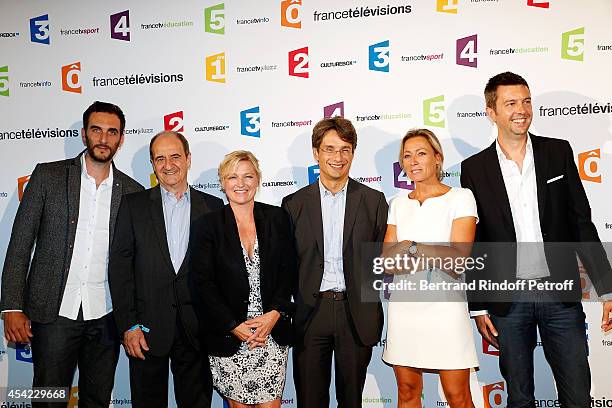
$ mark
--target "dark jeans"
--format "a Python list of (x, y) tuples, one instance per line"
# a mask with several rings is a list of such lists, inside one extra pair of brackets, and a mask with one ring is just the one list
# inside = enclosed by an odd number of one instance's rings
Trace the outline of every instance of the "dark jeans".
[(585, 316), (581, 303), (568, 306), (558, 302), (514, 302), (507, 316), (491, 316), (492, 322), (497, 329), (500, 348), (500, 369), (508, 387), (508, 408), (536, 407), (534, 394), (533, 355), (537, 339), (536, 326), (539, 330), (545, 356), (552, 369), (561, 406), (565, 408), (584, 408), (590, 406), (590, 393), (591, 379), (587, 356), (587, 342), (585, 324)]
[[(59, 316), (55, 322), (47, 324), (32, 322), (32, 328), (33, 336), (31, 345), (34, 370), (33, 387), (71, 387), (75, 371), (78, 365), (79, 373), (78, 391), (79, 397), (79, 407), (108, 407), (114, 383), (115, 370), (118, 361), (120, 345), (112, 312), (99, 319), (84, 321), (80, 310), (77, 320), (72, 320)], [(32, 407), (66, 407), (68, 403), (33, 403)]]

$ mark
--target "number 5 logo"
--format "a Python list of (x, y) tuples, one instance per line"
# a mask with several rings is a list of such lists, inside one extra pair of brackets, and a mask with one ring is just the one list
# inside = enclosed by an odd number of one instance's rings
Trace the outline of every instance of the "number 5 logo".
[(205, 63), (206, 67), (206, 80), (213, 82), (225, 83), (225, 52), (213, 55), (206, 57)]
[(461, 38), (456, 41), (456, 64), (475, 68), (477, 67), (477, 50), (478, 52), (477, 43), (477, 35), (474, 35), (462, 38)]
[(80, 79), (81, 67), (80, 62), (77, 62), (61, 67), (62, 75), (62, 88), (64, 91), (76, 93), (82, 93), (82, 88), (80, 83)]
[(445, 116), (444, 95), (440, 95), (423, 101), (423, 121), (425, 125), (439, 127), (445, 127)]
[(184, 131), (183, 120), (183, 111), (179, 111), (174, 113), (168, 114), (164, 116), (164, 130), (169, 131), (180, 132)]
[(581, 27), (567, 32), (562, 33), (561, 59), (565, 59), (579, 61), (583, 61), (584, 55), (584, 40), (585, 28)]
[(292, 76), (307, 78), (309, 77), (309, 53), (308, 46), (288, 52), (288, 59), (289, 75)]
[(281, 26), (293, 28), (301, 29), (301, 21), (300, 12), (302, 4), (302, 0), (281, 0)]
[(8, 66), (2, 66), (4, 67), (0, 67), (0, 96), (4, 96), (8, 97), (9, 95), (9, 85)]
[(369, 70), (385, 72), (389, 72), (390, 59), (390, 43), (388, 39), (384, 41), (380, 42), (369, 46)]
[(224, 2), (216, 5), (205, 8), (204, 14), (205, 16), (205, 32), (223, 35), (225, 32), (225, 21)]
[(111, 30), (110, 35), (112, 39), (127, 41), (130, 41), (130, 31), (129, 14), (129, 10), (127, 10), (122, 12), (110, 15), (110, 28)]
[(50, 45), (50, 40), (49, 21), (48, 14), (35, 17), (30, 19), (30, 30), (31, 42), (32, 42)]
[(247, 136), (260, 137), (261, 115), (259, 106), (257, 106), (252, 108), (241, 111), (240, 114), (241, 134)]

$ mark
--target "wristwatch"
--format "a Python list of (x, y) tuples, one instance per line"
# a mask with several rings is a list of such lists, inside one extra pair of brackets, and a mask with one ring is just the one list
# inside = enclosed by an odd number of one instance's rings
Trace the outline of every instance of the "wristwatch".
[(412, 241), (409, 247), (408, 248), (408, 254), (413, 257), (415, 257), (417, 254), (417, 245), (418, 245), (416, 241)]

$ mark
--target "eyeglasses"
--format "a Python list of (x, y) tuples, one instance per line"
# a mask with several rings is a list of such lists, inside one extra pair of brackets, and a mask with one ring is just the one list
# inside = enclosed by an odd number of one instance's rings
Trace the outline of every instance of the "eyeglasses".
[(318, 149), (328, 155), (334, 155), (339, 152), (342, 156), (347, 156), (351, 155), (353, 151), (352, 148), (344, 147), (345, 148), (336, 149), (330, 146), (326, 146)]

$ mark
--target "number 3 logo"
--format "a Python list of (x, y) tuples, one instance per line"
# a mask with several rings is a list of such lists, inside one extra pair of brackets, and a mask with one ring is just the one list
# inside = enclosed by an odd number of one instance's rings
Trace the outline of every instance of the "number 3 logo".
[(261, 117), (259, 105), (252, 108), (244, 110), (240, 112), (241, 134), (247, 136), (260, 137)]
[(369, 70), (385, 72), (389, 72), (390, 60), (390, 44), (389, 39), (369, 46)]
[(30, 19), (30, 34), (32, 42), (50, 45), (50, 30), (48, 14), (35, 17)]

